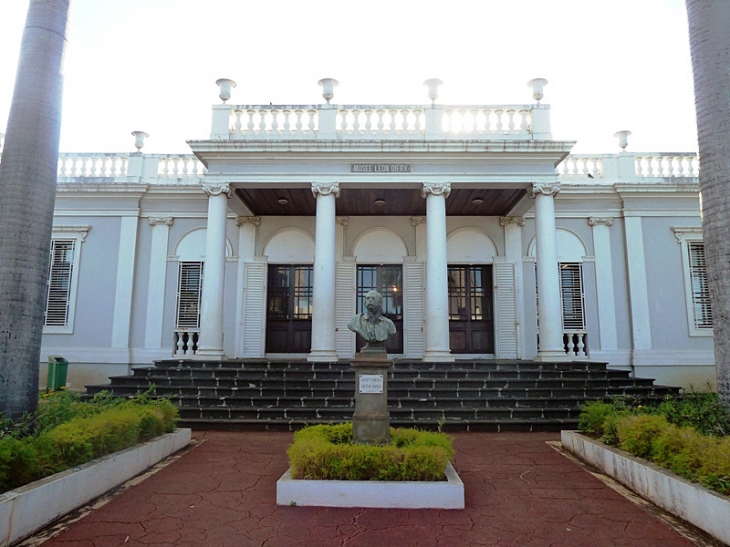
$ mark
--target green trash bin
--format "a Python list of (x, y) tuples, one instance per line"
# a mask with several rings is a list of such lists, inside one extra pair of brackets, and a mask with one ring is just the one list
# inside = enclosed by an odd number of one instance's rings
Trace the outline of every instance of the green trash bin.
[(49, 356), (48, 363), (47, 391), (52, 391), (63, 389), (66, 385), (68, 368), (69, 362), (61, 356)]

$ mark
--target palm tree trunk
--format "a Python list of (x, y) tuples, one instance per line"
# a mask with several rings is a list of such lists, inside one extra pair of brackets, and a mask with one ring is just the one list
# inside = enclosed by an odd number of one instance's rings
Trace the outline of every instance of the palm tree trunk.
[(717, 373), (718, 393), (723, 402), (730, 407), (730, 3), (726, 0), (686, 0), (694, 80), (700, 161), (700, 186), (702, 199), (703, 231), (710, 293), (713, 316), (715, 359)]
[(37, 407), (41, 338), (43, 329), (55, 195), (61, 118), (62, 78), (61, 70), (70, 0), (31, 0), (22, 41), (20, 57), (0, 168), (0, 330), (0, 412), (13, 419)]

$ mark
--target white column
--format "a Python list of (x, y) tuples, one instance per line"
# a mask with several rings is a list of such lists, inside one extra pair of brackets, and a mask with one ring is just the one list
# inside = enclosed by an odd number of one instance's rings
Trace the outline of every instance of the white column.
[(336, 197), (339, 197), (339, 183), (334, 183), (312, 183), (312, 191), (316, 199), (315, 253), (313, 276), (312, 328), (311, 339), (311, 351), (308, 357), (308, 361), (337, 361), (335, 339), (335, 325), (336, 233)]
[(427, 183), (423, 186), (422, 195), (426, 200), (427, 213), (426, 222), (427, 256), (426, 275), (425, 322), (425, 346), (424, 361), (454, 361), (450, 351), (449, 334), (447, 260), (446, 233), (446, 207), (445, 202), (450, 192), (450, 183)]
[[(162, 348), (163, 330), (163, 322), (165, 295), (165, 282), (166, 278), (169, 230), (173, 223), (173, 217), (149, 217), (148, 222), (152, 229), (150, 256), (150, 270), (148, 284), (147, 307), (145, 329), (145, 349), (158, 349)], [(174, 340), (170, 331), (169, 336), (170, 344)]]
[(562, 322), (561, 299), (559, 280), (554, 197), (560, 190), (560, 183), (543, 183), (533, 185), (529, 193), (535, 200), (536, 244), (536, 261), (538, 285), (539, 342), (537, 360), (546, 361), (556, 361), (571, 360), (564, 350)]
[(138, 216), (124, 216), (121, 220), (115, 295), (112, 334), (112, 348), (122, 348), (129, 351), (129, 343), (131, 324), (132, 305), (134, 281), (134, 272), (136, 261), (136, 249), (138, 222)]
[(235, 357), (243, 356), (246, 340), (244, 340), (244, 324), (247, 311), (245, 305), (244, 306), (247, 287), (246, 281), (247, 277), (247, 267), (254, 260), (255, 254), (255, 246), (256, 230), (260, 223), (260, 217), (249, 217), (239, 216), (235, 222), (239, 228), (239, 239), (237, 273), (236, 315), (235, 338)]
[(224, 356), (223, 345), (224, 285), (225, 271), (225, 264), (226, 222), (228, 206), (227, 201), (231, 194), (230, 185), (225, 184), (207, 184), (202, 188), (209, 198), (206, 238), (206, 242), (201, 301), (201, 325), (199, 342), (196, 357), (220, 357)]
[(594, 248), (596, 285), (599, 324), (600, 346), (602, 351), (618, 350), (617, 338), (617, 330), (612, 263), (609, 227), (613, 224), (613, 218), (596, 218), (592, 217), (588, 219), (588, 224), (592, 227)]
[(629, 301), (631, 313), (631, 330), (633, 349), (632, 363), (636, 356), (637, 351), (652, 349), (650, 315), (644, 245), (642, 217), (624, 217), (629, 291)]

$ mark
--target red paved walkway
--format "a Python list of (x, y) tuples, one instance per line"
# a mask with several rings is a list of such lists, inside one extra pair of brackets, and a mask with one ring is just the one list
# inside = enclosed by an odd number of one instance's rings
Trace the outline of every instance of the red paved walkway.
[(558, 440), (558, 434), (522, 434), (454, 433), (457, 456), (453, 462), (466, 487), (466, 510), (339, 509), (275, 506), (275, 482), (288, 467), (285, 451), (292, 438), (291, 434), (255, 432), (198, 432), (193, 438), (206, 441), (140, 484), (129, 489), (45, 543), (43, 547), (182, 546), (246, 547), (337, 546), (420, 546), (583, 547), (622, 546), (689, 547), (693, 545), (655, 517), (641, 509), (546, 444), (547, 440)]

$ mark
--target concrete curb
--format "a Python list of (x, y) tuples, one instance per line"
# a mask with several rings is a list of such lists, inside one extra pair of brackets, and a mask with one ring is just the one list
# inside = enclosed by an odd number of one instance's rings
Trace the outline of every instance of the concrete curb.
[(4, 547), (25, 538), (69, 512), (87, 503), (142, 472), (169, 455), (183, 448), (191, 442), (191, 429), (179, 429), (174, 432), (62, 472), (0, 495), (0, 546)]
[(377, 481), (300, 480), (291, 478), (291, 467), (277, 482), (277, 505), (286, 505), (332, 507), (402, 508), (413, 509), (423, 508), (464, 509), (464, 485), (452, 465), (448, 463), (446, 469), (447, 481), (403, 481), (399, 482)]
[(564, 448), (579, 458), (587, 462), (657, 506), (705, 531), (726, 544), (730, 544), (730, 498), (720, 495), (698, 484), (690, 482), (667, 470), (635, 457), (621, 450), (610, 447), (573, 431), (561, 431), (561, 441)]

